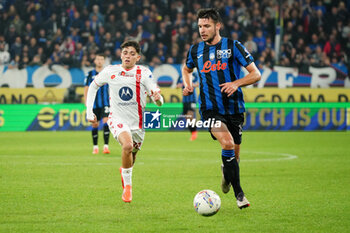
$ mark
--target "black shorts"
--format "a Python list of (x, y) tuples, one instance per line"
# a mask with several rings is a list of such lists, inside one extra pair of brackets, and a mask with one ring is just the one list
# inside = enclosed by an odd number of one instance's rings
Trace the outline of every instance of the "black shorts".
[(184, 102), (183, 105), (183, 114), (185, 114), (189, 111), (197, 112), (196, 111), (196, 103), (190, 102)]
[[(207, 110), (202, 113), (203, 120), (213, 119), (216, 121), (220, 121), (226, 125), (234, 140), (234, 143), (239, 145), (242, 141), (242, 131), (244, 120), (244, 114), (242, 113), (230, 115), (222, 115), (212, 110)], [(216, 139), (212, 133), (211, 134), (212, 137), (215, 141)], [(211, 132), (211, 128), (209, 128), (209, 132)]]
[(110, 107), (106, 106), (103, 108), (97, 108), (93, 109), (93, 113), (96, 115), (97, 121), (100, 121), (102, 118), (107, 117), (108, 117), (109, 113), (109, 108)]

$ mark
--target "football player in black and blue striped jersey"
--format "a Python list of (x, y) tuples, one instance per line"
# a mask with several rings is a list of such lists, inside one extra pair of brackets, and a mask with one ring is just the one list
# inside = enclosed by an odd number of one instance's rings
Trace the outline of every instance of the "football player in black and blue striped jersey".
[[(221, 146), (222, 163), (222, 171), (223, 175), (221, 187), (223, 192), (228, 193), (232, 184), (237, 203), (238, 208), (247, 208), (250, 204), (245, 196), (240, 184), (239, 165), (239, 156), (242, 132), (242, 126), (244, 122), (244, 118), (245, 106), (241, 87), (255, 83), (260, 80), (261, 75), (255, 64), (252, 56), (247, 50), (239, 41), (230, 39), (225, 37), (221, 37), (220, 32), (222, 25), (221, 17), (216, 9), (211, 8), (209, 9), (200, 9), (197, 14), (199, 33), (203, 41), (197, 44), (192, 45), (189, 49), (186, 62), (183, 67), (182, 74), (185, 87), (183, 91), (184, 96), (190, 95), (193, 91), (191, 76), (194, 68), (197, 68), (198, 73), (200, 80), (200, 94), (199, 98), (200, 108), (200, 112), (203, 120), (212, 120), (221, 122), (220, 127), (216, 126), (209, 129), (213, 139), (218, 140)], [(245, 67), (248, 72), (246, 76), (240, 78), (240, 74), (241, 66)]]
[[(110, 152), (108, 145), (109, 141), (109, 134), (110, 132), (107, 123), (109, 111), (109, 92), (108, 88), (109, 88), (108, 84), (100, 88), (96, 95), (93, 110), (98, 122), (92, 123), (93, 153), (94, 154), (99, 154), (98, 141), (98, 131), (99, 123), (102, 118), (103, 126), (104, 145), (103, 152), (105, 154), (109, 154)], [(84, 81), (85, 85), (84, 96), (86, 101), (87, 92), (90, 84), (94, 79), (97, 74), (104, 68), (105, 58), (104, 54), (97, 54), (94, 60), (95, 68), (91, 71), (89, 71), (87, 76)]]

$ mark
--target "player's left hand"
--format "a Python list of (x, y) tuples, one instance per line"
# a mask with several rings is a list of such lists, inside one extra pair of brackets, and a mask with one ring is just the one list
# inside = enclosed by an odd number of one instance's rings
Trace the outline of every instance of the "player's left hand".
[(160, 92), (156, 91), (151, 91), (151, 96), (153, 96), (155, 102), (156, 101), (160, 100)]
[(239, 86), (234, 83), (236, 82), (226, 82), (228, 83), (224, 83), (219, 85), (221, 88), (221, 92), (225, 92), (226, 93), (228, 97), (232, 95), (238, 88)]
[(93, 116), (95, 117), (93, 119), (89, 118), (87, 118), (88, 122), (95, 123), (97, 122), (97, 118), (95, 114)]

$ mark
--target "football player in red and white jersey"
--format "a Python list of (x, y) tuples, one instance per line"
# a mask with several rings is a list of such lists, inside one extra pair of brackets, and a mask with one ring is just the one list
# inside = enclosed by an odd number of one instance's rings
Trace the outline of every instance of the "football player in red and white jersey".
[(151, 71), (146, 67), (135, 64), (140, 60), (140, 45), (135, 41), (126, 41), (121, 46), (122, 50), (121, 59), (123, 64), (117, 65), (110, 65), (103, 69), (95, 78), (89, 87), (86, 104), (87, 108), (87, 120), (93, 123), (97, 120), (92, 109), (97, 90), (103, 85), (108, 84), (110, 93), (110, 113), (108, 119), (109, 128), (115, 139), (119, 142), (122, 147), (122, 166), (120, 170), (122, 180), (123, 192), (122, 198), (124, 202), (131, 202), (132, 198), (132, 173), (133, 165), (135, 161), (137, 152), (141, 147), (144, 138), (145, 132), (143, 128), (143, 113), (146, 103), (147, 95), (151, 96), (151, 99), (160, 107), (163, 103), (163, 99), (160, 94), (160, 90), (157, 85), (153, 82), (153, 77)]

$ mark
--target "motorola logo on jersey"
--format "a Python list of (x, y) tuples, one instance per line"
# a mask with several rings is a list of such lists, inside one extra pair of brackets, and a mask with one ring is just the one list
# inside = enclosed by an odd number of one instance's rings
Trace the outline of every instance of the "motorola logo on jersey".
[(133, 95), (133, 92), (131, 88), (126, 86), (122, 87), (119, 91), (119, 95), (120, 97), (123, 101), (130, 101), (128, 100), (132, 99)]

